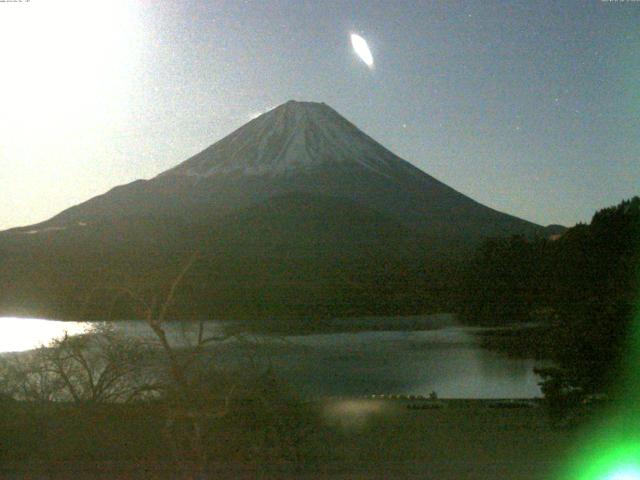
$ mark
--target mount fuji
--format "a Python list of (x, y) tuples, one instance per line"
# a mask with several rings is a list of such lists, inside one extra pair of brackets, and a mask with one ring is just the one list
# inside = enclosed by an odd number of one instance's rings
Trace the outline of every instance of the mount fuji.
[(184, 217), (196, 221), (206, 221), (281, 195), (292, 194), (311, 194), (346, 199), (390, 216), (410, 227), (428, 233), (435, 240), (450, 244), (471, 243), (482, 237), (515, 233), (535, 233), (540, 227), (529, 222), (495, 211), (476, 202), (440, 182), (397, 156), (369, 137), (327, 105), (320, 103), (290, 101), (255, 119), (193, 157), (149, 180), (141, 180), (119, 187), (65, 211), (40, 226), (46, 228), (64, 228), (77, 223), (108, 219), (113, 220), (127, 216), (157, 216)]
[(194, 156), (151, 179), (133, 181), (66, 210), (43, 223), (0, 232), (0, 314), (39, 315), (62, 318), (135, 318), (135, 310), (103, 293), (122, 286), (150, 297), (161, 297), (188, 257), (198, 251), (198, 259), (184, 280), (172, 311), (176, 318), (249, 318), (281, 316), (322, 316), (389, 313), (415, 313), (439, 308), (444, 276), (436, 275), (445, 259), (465, 251), (485, 237), (515, 234), (547, 235), (543, 227), (487, 207), (454, 190), (389, 151), (324, 103), (290, 101), (260, 116)]

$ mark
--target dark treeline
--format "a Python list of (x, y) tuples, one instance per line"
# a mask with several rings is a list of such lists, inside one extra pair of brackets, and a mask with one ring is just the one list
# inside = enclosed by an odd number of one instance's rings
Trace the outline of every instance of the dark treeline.
[(588, 224), (579, 224), (553, 239), (529, 239), (518, 237), (488, 240), (480, 246), (468, 264), (461, 282), (462, 300), (459, 304), (459, 311), (465, 322), (496, 325), (518, 322), (539, 322), (548, 326), (545, 336), (548, 355), (558, 367), (541, 372), (546, 379), (545, 388), (547, 392), (574, 389), (584, 394), (604, 391), (615, 381), (630, 327), (638, 291), (637, 269), (640, 262), (639, 246), (640, 234), (640, 198), (635, 197), (616, 206), (599, 210)]

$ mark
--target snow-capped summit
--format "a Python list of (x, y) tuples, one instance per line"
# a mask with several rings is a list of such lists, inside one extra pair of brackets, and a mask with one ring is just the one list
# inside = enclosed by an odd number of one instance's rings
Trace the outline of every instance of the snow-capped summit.
[(235, 173), (247, 175), (271, 175), (290, 174), (303, 169), (312, 169), (324, 165), (343, 163), (354, 163), (382, 174), (400, 159), (361, 131), (325, 103), (301, 102), (291, 100), (261, 115), (198, 154), (162, 175), (177, 175), (207, 177), (218, 174)]
[[(307, 102), (287, 102), (250, 122), (193, 157), (151, 179), (123, 185), (66, 210), (44, 223), (0, 233), (0, 250), (9, 261), (0, 266), (0, 313), (57, 318), (113, 318), (114, 299), (95, 295), (109, 285), (133, 285), (153, 298), (162, 298), (181, 267), (196, 251), (199, 257), (174, 304), (176, 318), (262, 318), (280, 314), (306, 316), (372, 314), (407, 311), (417, 314), (433, 278), (422, 272), (426, 259), (441, 261), (448, 255), (461, 253), (484, 237), (511, 234), (543, 234), (542, 227), (481, 205), (406, 162), (373, 140), (327, 105)], [(130, 319), (135, 313), (125, 308), (118, 315)], [(441, 294), (432, 289), (430, 299)]]
[(180, 218), (189, 222), (204, 224), (242, 209), (258, 206), (276, 197), (310, 195), (317, 201), (321, 198), (341, 199), (384, 215), (443, 243), (473, 242), (484, 236), (536, 232), (540, 227), (529, 222), (495, 211), (472, 200), (400, 158), (371, 138), (330, 107), (322, 103), (290, 101), (256, 118), (189, 159), (149, 180), (140, 180), (121, 186), (61, 213), (38, 227), (65, 227), (102, 219), (116, 220), (127, 217)]

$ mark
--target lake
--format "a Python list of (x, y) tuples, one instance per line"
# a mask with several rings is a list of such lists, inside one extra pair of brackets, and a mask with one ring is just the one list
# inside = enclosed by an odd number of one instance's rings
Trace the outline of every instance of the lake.
[[(475, 334), (482, 329), (456, 325), (452, 319), (448, 322), (437, 322), (443, 326), (427, 330), (388, 331), (376, 327), (390, 323), (389, 317), (379, 320), (369, 319), (373, 331), (301, 334), (280, 336), (265, 334), (250, 335), (250, 348), (244, 342), (228, 341), (216, 346), (221, 363), (231, 365), (243, 361), (249, 348), (255, 362), (264, 367), (269, 366), (305, 397), (384, 395), (429, 395), (433, 390), (442, 398), (530, 398), (542, 396), (533, 370), (537, 362), (531, 359), (514, 359), (482, 348)], [(90, 329), (90, 324), (47, 320), (0, 317), (0, 352), (25, 351), (46, 343), (67, 331), (70, 335), (82, 333)], [(119, 322), (115, 327), (132, 336), (151, 336), (149, 329), (143, 322)], [(190, 336), (176, 323), (167, 323), (167, 329), (173, 342), (180, 343)], [(223, 322), (207, 322), (207, 331), (221, 331)]]

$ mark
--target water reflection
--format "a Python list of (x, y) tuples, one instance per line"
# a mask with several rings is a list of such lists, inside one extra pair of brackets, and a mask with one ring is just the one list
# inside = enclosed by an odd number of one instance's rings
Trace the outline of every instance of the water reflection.
[(42, 345), (46, 345), (54, 339), (58, 337), (62, 337), (66, 333), (70, 335), (75, 335), (87, 332), (92, 328), (91, 324), (82, 322), (66, 322), (41, 319), (28, 318), (0, 317), (0, 353), (25, 351), (34, 349)]
[[(446, 327), (427, 331), (376, 331), (284, 336), (252, 335), (248, 341), (213, 342), (211, 349), (218, 366), (226, 368), (242, 368), (249, 356), (257, 365), (272, 366), (274, 371), (305, 397), (382, 395), (427, 395), (435, 390), (441, 398), (530, 398), (540, 396), (539, 379), (532, 371), (537, 362), (531, 360), (513, 359), (481, 348), (472, 329), (461, 327)], [(49, 321), (41, 319), (0, 318), (0, 352), (23, 351), (35, 348), (67, 333), (71, 335), (83, 333), (91, 329), (91, 323)], [(197, 331), (193, 324), (177, 322), (165, 324), (168, 338), (175, 345), (192, 345)], [(153, 331), (143, 322), (117, 322), (113, 328), (133, 337), (154, 338)], [(206, 322), (205, 336), (221, 333), (223, 326), (218, 322)]]

